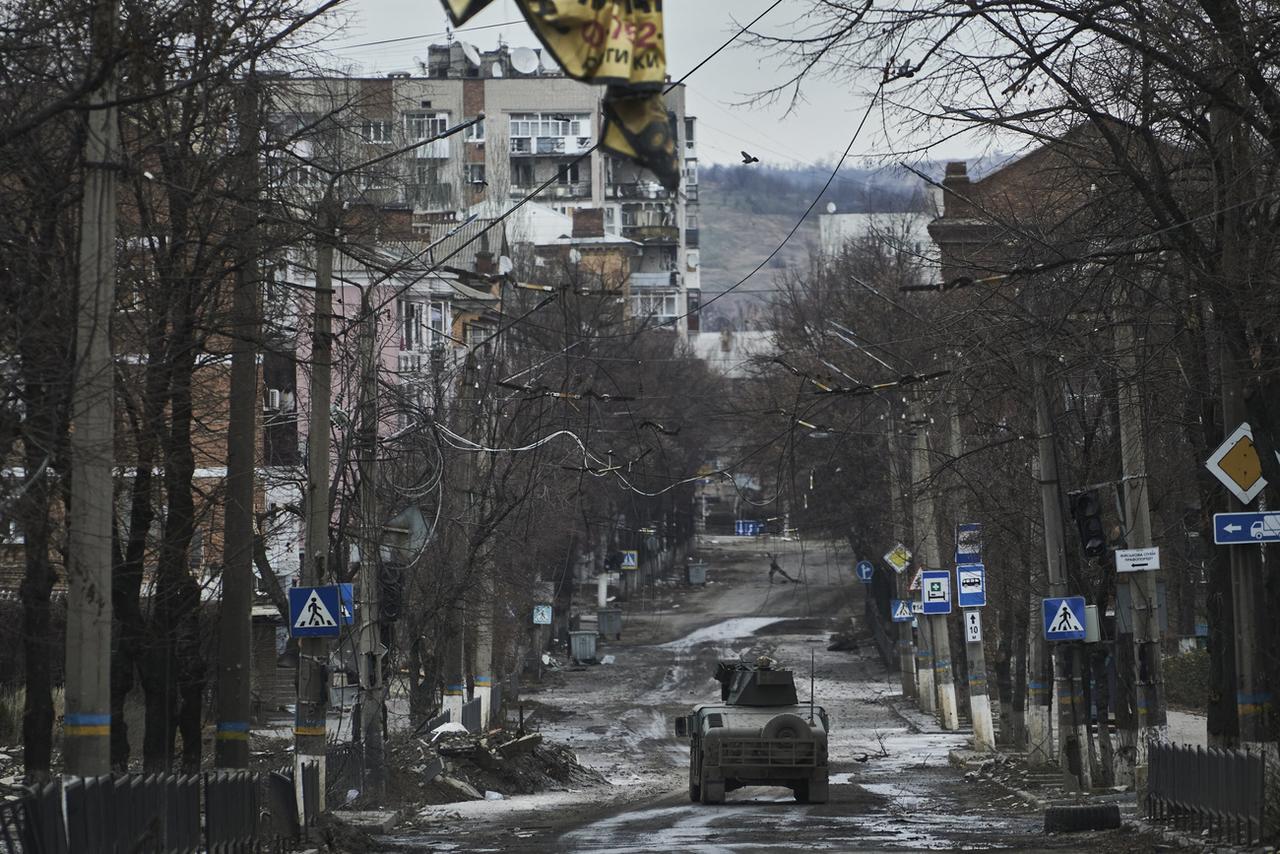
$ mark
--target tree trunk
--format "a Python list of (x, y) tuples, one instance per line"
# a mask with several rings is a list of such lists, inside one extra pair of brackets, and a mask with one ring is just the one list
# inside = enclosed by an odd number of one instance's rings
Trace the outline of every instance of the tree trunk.
[[(56, 576), (49, 557), (51, 527), (50, 516), (53, 500), (52, 478), (46, 472), (35, 479), (20, 500), (18, 511), (24, 534), (25, 573), (21, 586), (25, 690), (26, 698), (23, 713), (23, 743), (25, 776), (28, 783), (39, 783), (49, 780), (51, 771), (54, 710), (52, 699), (52, 672), (55, 655), (51, 655), (49, 639), (53, 636), (50, 597)], [(25, 464), (28, 478), (47, 464), (45, 453), (36, 442), (28, 440), (25, 444)], [(32, 420), (49, 421), (48, 398), (44, 399), (31, 413)], [(33, 400), (30, 385), (27, 400)]]

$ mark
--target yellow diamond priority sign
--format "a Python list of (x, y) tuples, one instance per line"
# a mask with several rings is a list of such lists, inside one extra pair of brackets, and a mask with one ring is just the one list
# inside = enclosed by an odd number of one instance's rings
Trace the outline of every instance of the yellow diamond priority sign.
[(909, 564), (912, 554), (903, 544), (899, 543), (894, 547), (882, 557), (888, 565), (893, 568), (896, 573), (902, 573)]
[(1266, 482), (1262, 475), (1260, 461), (1252, 439), (1251, 426), (1245, 421), (1215, 450), (1206, 463), (1206, 467), (1242, 503), (1252, 502), (1265, 486)]

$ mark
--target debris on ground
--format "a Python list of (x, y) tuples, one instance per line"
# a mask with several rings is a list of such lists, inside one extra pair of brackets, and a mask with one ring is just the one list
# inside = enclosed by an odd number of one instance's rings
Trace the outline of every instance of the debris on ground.
[(581, 765), (572, 751), (565, 747), (545, 741), (541, 734), (496, 730), (482, 735), (464, 732), (438, 731), (430, 741), (427, 737), (414, 737), (389, 745), (388, 756), (393, 784), (388, 788), (395, 799), (405, 804), (428, 805), (474, 800), (493, 800), (554, 790), (563, 790), (607, 784), (600, 774)]

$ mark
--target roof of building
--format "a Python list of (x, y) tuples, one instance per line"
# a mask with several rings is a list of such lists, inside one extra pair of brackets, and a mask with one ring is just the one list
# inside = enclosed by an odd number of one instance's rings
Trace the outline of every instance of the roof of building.
[(689, 342), (696, 356), (725, 376), (731, 378), (743, 378), (749, 375), (751, 366), (757, 359), (774, 355), (777, 351), (774, 331), (726, 331), (720, 332), (702, 332), (689, 334)]

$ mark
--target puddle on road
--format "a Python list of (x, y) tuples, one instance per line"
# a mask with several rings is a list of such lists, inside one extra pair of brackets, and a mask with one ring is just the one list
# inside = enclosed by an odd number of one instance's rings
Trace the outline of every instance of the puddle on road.
[(782, 617), (746, 617), (727, 620), (717, 624), (699, 629), (682, 638), (657, 646), (658, 649), (682, 651), (691, 649), (698, 644), (707, 643), (720, 643), (750, 638), (754, 633), (763, 628), (790, 618)]

